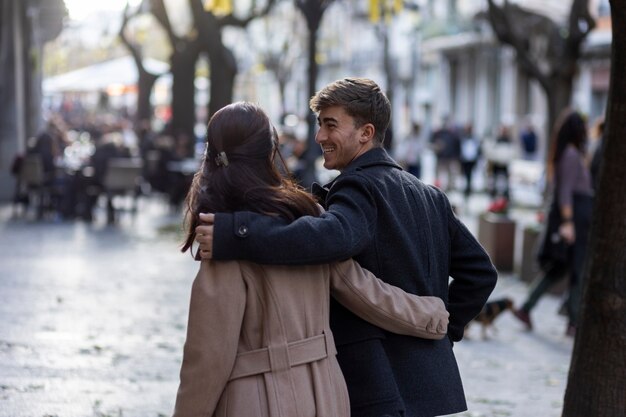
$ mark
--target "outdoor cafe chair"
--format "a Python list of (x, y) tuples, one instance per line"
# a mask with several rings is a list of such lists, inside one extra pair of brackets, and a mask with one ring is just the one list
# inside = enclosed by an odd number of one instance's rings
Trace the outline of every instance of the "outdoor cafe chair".
[(120, 209), (114, 206), (114, 197), (119, 196), (132, 196), (132, 201), (131, 212), (135, 213), (137, 209), (137, 199), (140, 193), (140, 189), (142, 174), (142, 161), (136, 158), (113, 158), (108, 161), (105, 175), (102, 182), (103, 190), (107, 198), (107, 221), (113, 224), (115, 217), (115, 211)]

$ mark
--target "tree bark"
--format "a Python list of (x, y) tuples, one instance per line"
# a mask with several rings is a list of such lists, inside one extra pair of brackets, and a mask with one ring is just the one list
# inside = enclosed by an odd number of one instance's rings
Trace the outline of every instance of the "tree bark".
[(177, 136), (183, 134), (190, 138), (195, 138), (194, 130), (196, 118), (195, 111), (195, 78), (196, 64), (199, 54), (199, 46), (197, 42), (193, 41), (188, 41), (180, 44), (178, 48), (174, 50), (170, 59), (172, 78), (172, 99), (171, 103), (172, 117), (170, 126), (173, 134)]
[[(195, 113), (195, 69), (200, 50), (197, 36), (178, 37), (174, 32), (165, 7), (163, 0), (150, 0), (151, 12), (167, 33), (173, 51), (170, 57), (170, 70), (172, 74), (171, 103), (171, 109), (172, 115), (170, 123), (171, 133), (177, 136), (182, 134), (194, 140), (195, 136), (194, 131), (196, 118)], [(192, 146), (195, 141), (191, 140), (190, 151)]]
[(207, 106), (209, 118), (219, 109), (232, 102), (232, 98), (235, 78), (238, 71), (237, 64), (233, 53), (224, 44), (222, 38), (222, 26), (218, 18), (211, 12), (204, 10), (201, 1), (195, 0), (189, 1), (194, 20), (194, 26), (198, 33), (201, 51), (207, 53), (209, 60), (210, 91)]
[(210, 59), (210, 83), (211, 87), (208, 108), (210, 117), (221, 108), (233, 102), (233, 94), (235, 79), (238, 72), (236, 60), (232, 51), (227, 48), (222, 44), (213, 46), (216, 50), (209, 53)]
[(268, 14), (276, 0), (268, 0), (264, 8), (257, 12), (251, 6), (250, 13), (244, 18), (238, 18), (231, 14), (219, 17), (210, 12), (205, 10), (200, 0), (189, 0), (194, 22), (194, 28), (198, 33), (198, 39), (202, 53), (206, 52), (209, 58), (210, 74), (210, 92), (207, 106), (209, 118), (219, 109), (232, 102), (235, 79), (238, 72), (236, 60), (233, 52), (224, 45), (222, 38), (222, 28), (226, 26), (246, 27), (253, 19)]
[(623, 29), (626, 25), (626, 0), (611, 0), (612, 25), (613, 29), (610, 88), (605, 130), (603, 160), (600, 170), (599, 184), (596, 196), (584, 285), (580, 325), (576, 337), (565, 396), (563, 417), (620, 417), (626, 415), (626, 230), (626, 187), (623, 180), (626, 176), (626, 103), (626, 80), (623, 76), (623, 70), (626, 66), (626, 33)]
[(157, 79), (158, 75), (151, 73), (144, 69), (143, 70), (138, 68), (139, 72), (138, 80), (137, 84), (138, 88), (137, 95), (137, 108), (135, 118), (136, 122), (147, 121), (151, 120), (153, 113), (153, 108), (151, 100), (151, 96), (152, 90)]
[[(308, 109), (306, 118), (307, 122), (307, 146), (304, 155), (305, 166), (301, 177), (302, 185), (309, 188), (316, 179), (316, 168), (315, 164), (316, 160), (319, 155), (319, 149), (315, 141), (316, 129), (317, 122), (315, 114)], [(309, 29), (308, 44), (308, 90), (307, 100), (315, 95), (318, 70), (318, 65), (316, 61), (317, 47), (317, 35), (318, 31), (316, 27), (313, 31)]]
[[(553, 131), (552, 130), (561, 112), (570, 105), (573, 87), (573, 75), (570, 77), (553, 77), (545, 89), (548, 107), (548, 124), (546, 133), (547, 143), (550, 143)], [(549, 152), (546, 152), (546, 158), (549, 158)]]
[[(318, 65), (316, 60), (317, 52), (317, 38), (319, 29), (324, 13), (333, 0), (296, 0), (296, 5), (303, 15), (307, 23), (308, 35), (308, 98), (313, 97), (317, 91), (317, 87)], [(315, 169), (315, 161), (320, 154), (320, 150), (315, 141), (315, 131), (317, 123), (315, 115), (310, 110), (307, 114), (308, 131), (307, 140), (307, 148), (304, 155), (305, 167), (302, 176), (302, 186), (309, 187), (316, 180)]]

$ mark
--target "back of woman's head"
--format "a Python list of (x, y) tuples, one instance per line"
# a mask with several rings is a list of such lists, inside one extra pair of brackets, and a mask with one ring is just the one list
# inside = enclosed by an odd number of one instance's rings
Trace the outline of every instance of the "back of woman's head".
[(252, 210), (251, 204), (246, 194), (258, 187), (280, 184), (280, 178), (273, 168), (271, 158), (277, 139), (272, 125), (262, 109), (250, 103), (240, 102), (228, 105), (216, 112), (209, 122), (207, 128), (207, 149), (202, 167), (194, 181), (207, 191), (197, 190), (201, 209), (212, 211)]
[(571, 144), (581, 152), (584, 152), (587, 138), (587, 130), (586, 123), (581, 114), (576, 111), (566, 109), (561, 115), (555, 126), (553, 141), (553, 148), (551, 161), (556, 164), (560, 159), (567, 146)]
[(318, 209), (314, 199), (291, 181), (282, 177), (273, 160), (278, 148), (277, 134), (268, 117), (259, 106), (245, 102), (238, 102), (225, 106), (213, 115), (207, 126), (207, 147), (201, 168), (195, 175), (187, 197), (187, 238), (182, 250), (188, 249), (195, 238), (195, 228), (199, 223), (199, 213), (218, 212), (251, 211), (276, 216), (280, 216), (290, 221), (303, 215), (318, 215)]

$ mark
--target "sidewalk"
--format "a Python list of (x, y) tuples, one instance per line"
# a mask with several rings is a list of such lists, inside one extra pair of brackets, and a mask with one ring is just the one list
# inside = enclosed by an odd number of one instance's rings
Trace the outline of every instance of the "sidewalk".
[[(564, 335), (567, 322), (566, 318), (557, 314), (561, 304), (561, 298), (546, 294), (532, 312), (534, 327), (532, 332), (525, 331), (524, 326), (509, 312), (504, 313), (496, 320), (494, 332), (489, 332), (489, 339), (483, 341), (479, 324), (471, 324), (467, 338), (454, 346), (463, 381), (469, 410), (456, 416), (479, 417), (560, 417), (574, 340)], [(467, 203), (459, 193), (450, 193), (450, 201), (457, 206), (459, 216), (476, 236), (478, 224), (478, 215), (486, 210), (491, 199), (483, 194), (473, 195)], [(500, 273), (497, 285), (490, 299), (496, 299), (506, 296), (512, 298), (517, 306), (521, 305), (528, 293), (528, 285), (518, 279), (515, 273)], [(516, 260), (521, 261), (521, 229), (535, 221), (537, 207), (512, 207), (510, 215), (517, 221)]]
[[(168, 212), (166, 204), (152, 200), (140, 202), (141, 216), (134, 218), (125, 213), (116, 227), (108, 227), (99, 215), (93, 225), (47, 221), (35, 222), (28, 218), (11, 219), (9, 206), (0, 206), (0, 390), (0, 417), (116, 417), (125, 416), (154, 417), (171, 415), (176, 392), (186, 324), (190, 287), (198, 266), (188, 255), (179, 252), (181, 218)], [(560, 415), (573, 340), (564, 337), (565, 319), (557, 315), (560, 299), (546, 295), (533, 313), (536, 330), (527, 333), (511, 314), (505, 313), (496, 321), (497, 333), (482, 341), (478, 324), (471, 327), (469, 339), (454, 345), (467, 395), (469, 410), (459, 416), (556, 417)], [(501, 276), (493, 297), (510, 296), (519, 304), (528, 289), (511, 274)], [(486, 201), (477, 195), (460, 215), (474, 231), (475, 214)]]

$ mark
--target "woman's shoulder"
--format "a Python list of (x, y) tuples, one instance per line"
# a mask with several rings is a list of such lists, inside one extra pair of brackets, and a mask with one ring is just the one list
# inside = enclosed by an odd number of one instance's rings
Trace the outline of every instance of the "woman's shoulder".
[(580, 158), (582, 155), (580, 151), (577, 147), (572, 144), (568, 144), (565, 148), (563, 152), (563, 157), (572, 158)]
[(563, 152), (559, 161), (559, 165), (566, 167), (570, 167), (577, 165), (582, 161), (583, 161), (584, 157), (580, 150), (573, 145), (569, 144), (571, 145), (566, 146)]

